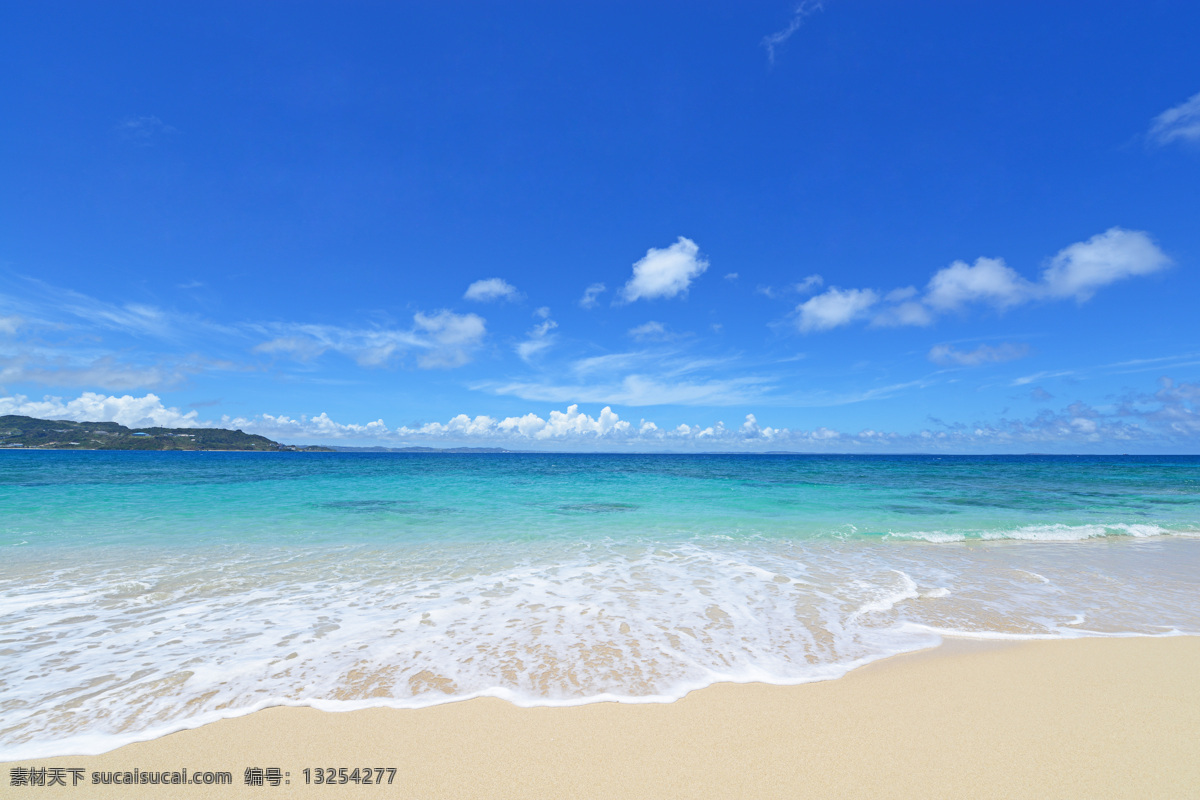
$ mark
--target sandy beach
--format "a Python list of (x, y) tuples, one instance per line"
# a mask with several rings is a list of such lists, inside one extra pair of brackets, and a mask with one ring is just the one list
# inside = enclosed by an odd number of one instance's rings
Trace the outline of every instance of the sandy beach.
[[(273, 708), (90, 757), (68, 757), (4, 764), (6, 789), (16, 768), (81, 768), (79, 786), (64, 772), (66, 786), (38, 789), (38, 796), (171, 798), (188, 797), (612, 798), (845, 797), (1200, 797), (1200, 636), (1018, 642), (949, 641), (942, 647), (876, 662), (837, 680), (787, 687), (756, 684), (711, 686), (670, 704), (636, 705), (602, 703), (566, 708), (521, 708), (488, 697), (417, 710), (380, 709), (330, 714), (306, 708)], [(92, 785), (92, 772), (174, 771), (229, 771), (232, 786)], [(305, 785), (304, 770), (367, 767), (395, 768), (393, 782), (384, 784)], [(278, 768), (284, 775), (279, 787), (245, 785), (246, 768)]]

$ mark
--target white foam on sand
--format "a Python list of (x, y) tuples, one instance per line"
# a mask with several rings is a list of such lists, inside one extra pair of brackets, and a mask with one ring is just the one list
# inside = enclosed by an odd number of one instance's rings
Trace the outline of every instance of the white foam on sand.
[[(929, 546), (928, 541), (733, 541), (726, 538), (668, 544), (511, 542), (503, 545), (334, 546), (301, 552), (283, 547), (216, 547), (167, 556), (159, 550), (131, 550), (67, 570), (31, 559), (0, 565), (0, 680), (4, 686), (0, 760), (99, 751), (281, 703), (339, 710), (373, 706), (416, 707), (486, 695), (525, 705), (571, 705), (593, 701), (668, 702), (702, 686), (724, 681), (790, 684), (838, 677), (856, 665), (936, 644), (942, 635), (1024, 638), (1199, 632), (1200, 541), (1148, 533), (1138, 526), (1033, 526), (1004, 541)], [(1126, 530), (1121, 536), (1083, 534), (1089, 528)]]

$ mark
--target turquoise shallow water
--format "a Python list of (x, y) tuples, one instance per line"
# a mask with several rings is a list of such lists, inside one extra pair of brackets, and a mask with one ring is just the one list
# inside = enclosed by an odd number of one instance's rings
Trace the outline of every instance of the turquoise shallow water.
[(835, 677), (858, 663), (936, 643), (941, 635), (1044, 637), (1200, 632), (1200, 457), (1078, 457), (482, 455), (0, 452), (0, 758), (98, 750), (271, 704), (292, 703), (335, 709), (377, 705), (416, 706), (490, 693), (522, 704), (568, 704), (593, 700), (666, 701), (718, 680), (797, 682)]

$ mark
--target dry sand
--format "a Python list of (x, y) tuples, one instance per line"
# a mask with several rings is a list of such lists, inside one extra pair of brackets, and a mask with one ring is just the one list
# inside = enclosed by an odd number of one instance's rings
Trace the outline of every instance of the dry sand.
[[(925, 798), (1200, 798), (1200, 637), (1073, 640), (998, 644), (956, 641), (937, 649), (878, 662), (835, 681), (791, 687), (728, 684), (713, 686), (666, 705), (596, 704), (578, 707), (521, 709), (495, 699), (479, 699), (420, 710), (382, 709), (336, 714), (301, 708), (274, 708), (95, 756), (47, 759), (19, 766), (84, 767), (87, 782), (93, 770), (223, 770), (233, 773), (233, 786), (10, 788), (10, 764), (3, 764), (3, 796), (171, 798), (310, 797), (335, 798), (744, 798), (918, 797)], [(395, 767), (393, 785), (305, 786), (304, 767)], [(290, 786), (246, 787), (245, 768), (277, 766), (290, 774)]]

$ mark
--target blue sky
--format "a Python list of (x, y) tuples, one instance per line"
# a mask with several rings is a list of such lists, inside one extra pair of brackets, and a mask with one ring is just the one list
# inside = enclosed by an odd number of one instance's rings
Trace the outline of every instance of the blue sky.
[(293, 443), (502, 446), (515, 449), (1035, 452), (1200, 452), (1200, 65), (1195, 56), (1200, 10), (1193, 2), (825, 3), (105, 3), (8, 4), (0, 26), (0, 412), (146, 424), (235, 426)]

